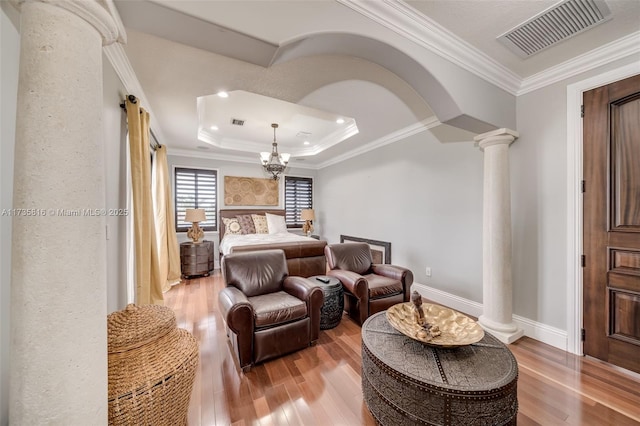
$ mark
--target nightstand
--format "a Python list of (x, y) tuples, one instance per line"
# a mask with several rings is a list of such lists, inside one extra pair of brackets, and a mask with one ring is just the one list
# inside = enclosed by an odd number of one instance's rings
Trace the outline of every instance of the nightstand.
[(199, 243), (185, 242), (180, 244), (181, 270), (183, 276), (187, 278), (194, 276), (208, 276), (210, 271), (214, 269), (213, 241), (205, 241)]

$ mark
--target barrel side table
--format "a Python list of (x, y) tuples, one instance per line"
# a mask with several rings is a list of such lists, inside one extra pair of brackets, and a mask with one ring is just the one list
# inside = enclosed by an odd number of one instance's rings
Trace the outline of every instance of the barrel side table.
[(518, 367), (515, 358), (506, 346), (488, 333), (479, 343), (453, 348), (427, 346), (396, 331), (389, 323), (384, 311), (369, 317), (362, 327), (362, 386), (364, 399), (369, 409), (380, 425), (515, 425), (518, 411), (517, 392)]
[(182, 275), (187, 278), (194, 276), (208, 276), (210, 272), (214, 267), (213, 246), (213, 242), (205, 240), (199, 243), (187, 242), (180, 243), (181, 269)]
[(308, 278), (316, 284), (320, 286), (324, 294), (324, 302), (321, 309), (320, 329), (325, 330), (335, 328), (340, 322), (342, 317), (342, 313), (344, 309), (344, 295), (342, 285), (338, 278), (322, 275), (314, 276)]

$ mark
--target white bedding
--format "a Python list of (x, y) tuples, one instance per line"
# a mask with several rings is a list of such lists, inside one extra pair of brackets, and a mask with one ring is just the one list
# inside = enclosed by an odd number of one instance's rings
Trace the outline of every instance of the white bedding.
[(237, 246), (278, 243), (283, 243), (305, 241), (313, 240), (312, 238), (290, 233), (278, 233), (276, 234), (250, 234), (242, 235), (228, 234), (224, 236), (219, 246), (219, 251), (224, 255), (229, 254), (232, 247)]

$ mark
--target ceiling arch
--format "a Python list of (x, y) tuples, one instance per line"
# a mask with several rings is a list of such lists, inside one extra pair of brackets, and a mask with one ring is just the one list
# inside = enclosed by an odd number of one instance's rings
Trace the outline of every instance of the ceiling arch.
[(341, 55), (358, 57), (379, 65), (394, 73), (408, 83), (425, 101), (432, 109), (440, 122), (448, 123), (469, 131), (478, 133), (487, 131), (497, 127), (480, 120), (476, 119), (464, 113), (452, 95), (447, 89), (428, 69), (406, 53), (384, 42), (362, 35), (350, 33), (322, 32), (298, 37), (281, 45), (274, 55), (271, 66), (281, 64), (301, 58), (322, 55)]

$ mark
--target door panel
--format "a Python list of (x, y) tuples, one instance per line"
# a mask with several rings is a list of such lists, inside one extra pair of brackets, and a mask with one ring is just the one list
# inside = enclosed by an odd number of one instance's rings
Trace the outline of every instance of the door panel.
[(640, 325), (634, 318), (640, 318), (640, 295), (613, 290), (611, 292), (612, 305), (611, 332), (612, 337), (638, 344), (640, 341)]
[(583, 272), (584, 296), (583, 304), (585, 337), (584, 352), (589, 355), (640, 373), (640, 75), (584, 93), (585, 116), (583, 121), (584, 143), (583, 159), (584, 163), (585, 192), (583, 198), (585, 267)]
[(637, 125), (640, 115), (640, 96), (630, 96), (611, 106), (611, 121), (612, 189), (612, 205), (613, 231), (618, 230), (640, 232), (640, 205), (637, 193), (640, 187), (640, 170), (638, 160), (640, 156), (640, 146), (638, 133), (633, 134), (633, 122)]

